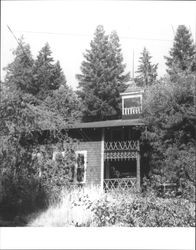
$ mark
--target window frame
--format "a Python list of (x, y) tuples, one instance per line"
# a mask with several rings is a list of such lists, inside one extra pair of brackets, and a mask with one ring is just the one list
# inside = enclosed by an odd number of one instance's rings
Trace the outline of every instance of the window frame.
[(125, 99), (137, 98), (138, 96), (140, 99), (140, 106), (142, 110), (142, 94), (131, 94), (133, 95), (122, 96), (122, 109), (126, 108), (124, 107), (124, 103)]

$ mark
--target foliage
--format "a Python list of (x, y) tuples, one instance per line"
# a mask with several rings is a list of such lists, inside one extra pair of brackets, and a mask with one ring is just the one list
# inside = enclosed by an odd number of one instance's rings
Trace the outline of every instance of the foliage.
[[(14, 53), (15, 55), (14, 62), (7, 66), (7, 71), (6, 78), (1, 89), (0, 122), (0, 183), (2, 187), (0, 195), (1, 209), (9, 215), (12, 210), (14, 214), (21, 213), (26, 213), (32, 210), (47, 206), (48, 200), (56, 194), (63, 186), (69, 184), (61, 176), (68, 176), (64, 172), (71, 172), (75, 160), (73, 156), (73, 144), (71, 140), (67, 135), (65, 130), (68, 125), (77, 119), (79, 115), (77, 98), (73, 91), (65, 85), (65, 80), (61, 71), (59, 63), (52, 65), (52, 61), (48, 45), (41, 50), (39, 60), (39, 67), (46, 73), (51, 70), (51, 74), (49, 78), (45, 78), (45, 82), (42, 82), (42, 75), (39, 71), (35, 71), (38, 61), (34, 61), (29, 58), (30, 53), (30, 49), (29, 45), (21, 44)], [(47, 151), (50, 150), (47, 144), (56, 144), (58, 143), (65, 146), (63, 150), (67, 151), (64, 158), (53, 162)], [(43, 157), (41, 167), (36, 160), (32, 158), (35, 148), (42, 144)], [(42, 177), (40, 177), (40, 168), (43, 168), (42, 173)], [(46, 94), (39, 96), (42, 90)], [(58, 105), (63, 105), (60, 110)], [(43, 65), (41, 65), (41, 59), (43, 59)], [(44, 84), (35, 84), (35, 82)], [(43, 101), (45, 97), (49, 98)], [(50, 100), (48, 95), (50, 92)]]
[(55, 64), (53, 62), (54, 60), (51, 55), (52, 53), (51, 51), (48, 43), (45, 44), (45, 45), (40, 51), (34, 64), (33, 71), (34, 79), (33, 84), (36, 88), (36, 92), (33, 94), (37, 96), (37, 98), (43, 100), (52, 93), (53, 90), (57, 90), (61, 86), (66, 86), (66, 80), (61, 68), (58, 60)]
[(96, 226), (100, 227), (105, 226), (120, 226), (133, 227), (137, 226), (142, 227), (186, 227), (195, 226), (195, 209), (194, 204), (184, 199), (168, 199), (158, 198), (153, 195), (149, 194), (146, 196), (134, 195), (129, 192), (121, 193), (116, 192), (108, 193), (100, 192), (100, 188), (89, 187), (91, 188), (77, 189), (62, 193), (62, 202), (55, 206), (51, 206), (48, 210), (39, 215), (39, 216), (29, 223), (29, 226), (84, 226), (82, 227)]
[[(55, 117), (51, 111), (47, 111), (45, 108), (41, 109), (29, 104), (29, 102), (24, 99), (28, 96), (15, 95), (9, 95), (9, 99), (3, 99), (0, 107), (1, 121), (1, 126), (0, 157), (0, 164), (2, 191), (1, 194), (2, 208), (9, 214), (10, 209), (16, 213), (27, 212), (47, 205), (48, 199), (53, 195), (52, 188), (61, 187), (64, 185), (56, 180), (61, 179), (65, 166), (69, 170), (73, 164), (74, 160), (72, 151), (73, 149), (72, 143), (66, 135), (60, 138), (58, 131), (60, 132), (65, 123)], [(59, 142), (64, 141), (64, 146), (67, 141), (67, 153), (64, 158), (56, 162), (47, 160), (47, 157), (49, 148), (43, 145), (39, 151), (42, 151), (44, 156), (42, 159), (43, 174), (42, 178), (39, 177), (40, 169), (40, 165), (32, 157), (34, 151), (37, 146), (44, 129), (48, 129), (46, 141), (50, 142), (58, 140)], [(52, 133), (56, 130), (56, 134)], [(52, 179), (52, 181), (47, 182)]]
[(45, 99), (45, 104), (49, 110), (51, 110), (60, 115), (63, 119), (63, 120), (69, 124), (73, 124), (76, 120), (80, 120), (81, 119), (81, 115), (82, 105), (80, 100), (77, 96), (72, 89), (65, 86), (61, 86), (58, 90), (53, 91), (53, 93)]
[(19, 45), (18, 46), (13, 52), (14, 59), (12, 63), (8, 64), (9, 65), (3, 69), (7, 71), (6, 72), (5, 80), (2, 84), (6, 87), (10, 89), (10, 91), (18, 90), (23, 91), (27, 93), (34, 93), (35, 89), (33, 85), (32, 86), (33, 78), (32, 69), (34, 62), (30, 49), (30, 46), (24, 42), (23, 38), (22, 36), (19, 40)]
[(194, 109), (194, 75), (188, 74), (190, 75), (181, 75), (176, 78), (176, 83), (166, 78), (154, 85), (146, 89), (144, 101), (144, 116), (145, 120), (148, 125), (148, 133), (147, 131), (148, 138), (151, 148), (151, 180), (155, 186), (161, 183), (168, 182), (176, 182), (181, 191), (179, 192), (185, 192), (187, 185), (192, 185), (192, 194), (186, 195), (188, 196), (194, 198), (195, 181), (193, 177), (195, 175), (194, 160), (195, 130), (195, 118), (196, 120)]
[(111, 117), (117, 117), (120, 113), (120, 94), (125, 88), (125, 84), (129, 79), (129, 74), (124, 74), (125, 66), (121, 52), (118, 36), (116, 32), (111, 33), (108, 37), (105, 33), (103, 26), (98, 26), (95, 31), (94, 38), (90, 44), (90, 49), (85, 51), (87, 52), (84, 55), (85, 59), (81, 65), (81, 70), (82, 74), (78, 74), (77, 78), (79, 81), (79, 89), (77, 93), (81, 98), (84, 105), (83, 118), (85, 120), (98, 120), (111, 119)]
[(193, 41), (191, 32), (183, 25), (179, 25), (177, 29), (176, 34), (174, 40), (173, 46), (170, 51), (169, 53), (170, 57), (165, 57), (167, 61), (166, 62), (167, 67), (168, 65), (168, 69), (167, 71), (172, 78), (176, 78), (174, 76), (180, 72), (195, 72), (196, 70), (196, 49), (194, 44)]
[(140, 65), (138, 66), (138, 70), (136, 71), (137, 75), (136, 79), (135, 77), (135, 81), (136, 81), (138, 86), (145, 87), (151, 85), (155, 82), (157, 75), (157, 70), (158, 64), (151, 64), (151, 61), (150, 61), (152, 57), (149, 54), (148, 50), (144, 47), (142, 54), (139, 61)]

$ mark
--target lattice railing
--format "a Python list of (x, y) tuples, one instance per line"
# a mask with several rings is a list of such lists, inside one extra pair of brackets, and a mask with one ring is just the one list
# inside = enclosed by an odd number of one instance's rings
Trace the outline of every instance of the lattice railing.
[(133, 151), (139, 151), (139, 141), (130, 140), (128, 141), (109, 141), (104, 143), (104, 151), (122, 151), (126, 150)]
[(122, 113), (124, 114), (122, 115), (127, 115), (138, 114), (142, 113), (142, 108), (140, 107), (131, 107), (127, 108), (123, 108)]
[(137, 153), (139, 150), (139, 141), (135, 141), (132, 140), (128, 141), (113, 141), (105, 142), (104, 145), (104, 159), (107, 160), (117, 160), (128, 159), (132, 159), (137, 158)]
[(124, 160), (129, 159), (133, 159), (137, 158), (137, 152), (107, 152), (105, 153), (104, 154), (104, 159), (107, 160), (119, 160), (126, 159)]
[(116, 189), (120, 189), (122, 190), (130, 188), (136, 188), (136, 178), (116, 178), (112, 179), (104, 179), (104, 188), (105, 190)]

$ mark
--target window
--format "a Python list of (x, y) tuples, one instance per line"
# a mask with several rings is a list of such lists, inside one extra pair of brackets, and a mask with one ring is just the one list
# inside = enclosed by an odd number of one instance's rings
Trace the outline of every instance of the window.
[(75, 181), (81, 183), (85, 183), (86, 181), (86, 175), (87, 159), (87, 151), (76, 151), (76, 160), (75, 177)]
[(142, 95), (140, 94), (136, 95), (128, 96), (123, 96), (122, 101), (122, 114), (125, 115), (140, 114), (142, 111)]
[(124, 101), (124, 108), (136, 107), (140, 107), (141, 105), (141, 98), (139, 97), (129, 97), (131, 98), (126, 98)]

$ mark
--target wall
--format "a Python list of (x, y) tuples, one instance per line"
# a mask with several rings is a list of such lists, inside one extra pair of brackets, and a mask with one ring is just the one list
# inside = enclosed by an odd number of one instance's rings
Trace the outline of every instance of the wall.
[(79, 151), (86, 150), (87, 152), (87, 158), (86, 179), (86, 184), (89, 185), (100, 185), (101, 183), (101, 129), (75, 129), (77, 130), (72, 130), (68, 132), (69, 136), (78, 140), (78, 145), (75, 149)]
[(76, 150), (86, 150), (87, 152), (87, 160), (86, 179), (86, 184), (89, 185), (93, 184), (94, 185), (100, 185), (101, 183), (101, 141), (91, 141), (87, 142), (80, 142)]

